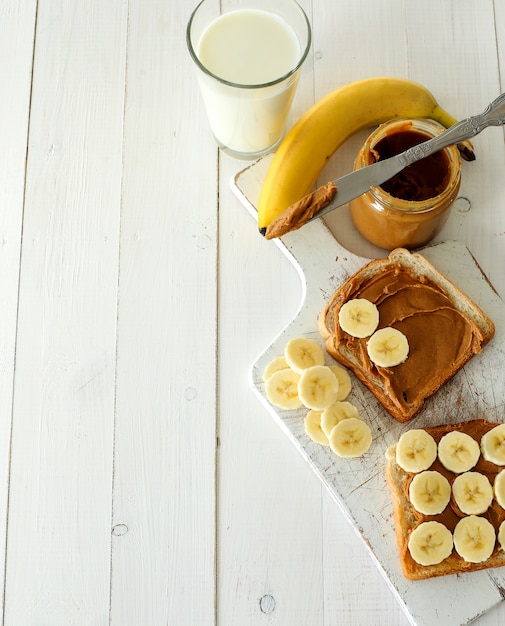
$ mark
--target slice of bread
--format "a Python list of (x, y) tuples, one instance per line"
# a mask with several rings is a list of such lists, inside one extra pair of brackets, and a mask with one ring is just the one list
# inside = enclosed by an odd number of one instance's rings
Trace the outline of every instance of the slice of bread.
[[(423, 403), (451, 378), (476, 354), (488, 343), (495, 333), (494, 323), (475, 303), (419, 253), (412, 253), (405, 249), (395, 249), (385, 258), (371, 261), (349, 278), (335, 292), (319, 317), (319, 330), (326, 343), (327, 352), (340, 363), (351, 370), (370, 390), (393, 417), (402, 423), (410, 420), (421, 410)], [(353, 338), (339, 327), (338, 316), (341, 306), (348, 300), (361, 297), (377, 302), (380, 315), (379, 327), (390, 326), (396, 327), (406, 335), (410, 346), (409, 356), (405, 362), (393, 368), (377, 368), (367, 356), (366, 339)], [(414, 303), (408, 294), (414, 294)]]
[[(403, 470), (396, 462), (396, 443), (386, 450), (386, 477), (392, 496), (396, 537), (402, 569), (406, 578), (416, 580), (501, 566), (505, 565), (505, 552), (496, 541), (494, 552), (489, 559), (480, 563), (465, 562), (454, 549), (449, 557), (439, 564), (423, 566), (414, 561), (409, 552), (408, 543), (411, 533), (422, 521), (431, 520), (444, 522), (452, 533), (455, 523), (463, 514), (449, 511), (450, 515), (425, 517), (417, 513), (408, 499), (408, 486), (413, 475)], [(454, 425), (443, 425), (424, 429), (433, 436), (437, 444), (444, 434), (454, 430), (466, 432), (479, 442), (482, 435), (498, 425), (482, 419)], [(482, 457), (472, 471), (480, 471), (486, 474), (492, 483), (496, 474), (503, 468), (487, 462)], [(482, 515), (496, 526), (505, 518), (505, 512), (495, 501), (492, 508)], [(431, 469), (440, 470), (441, 466), (437, 459)], [(447, 474), (448, 479), (451, 485), (456, 475)], [(447, 508), (451, 509), (451, 502)]]

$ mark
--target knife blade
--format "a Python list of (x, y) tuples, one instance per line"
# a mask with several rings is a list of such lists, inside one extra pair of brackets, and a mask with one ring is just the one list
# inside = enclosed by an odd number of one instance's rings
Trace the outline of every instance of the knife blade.
[[(311, 193), (289, 207), (274, 220), (265, 230), (264, 236), (268, 239), (278, 237), (311, 221), (319, 218), (368, 191), (372, 187), (377, 186), (385, 182), (414, 162), (421, 158), (418, 153), (414, 154), (413, 149), (422, 147), (426, 155), (431, 153), (431, 145), (428, 146), (428, 153), (425, 147), (433, 140), (429, 140), (399, 154), (354, 171), (342, 177), (331, 182), (317, 190), (315, 194), (333, 184), (337, 191), (330, 201), (313, 213), (311, 207), (314, 201), (314, 194)], [(303, 215), (307, 208), (311, 215), (307, 218)]]
[(345, 175), (334, 181), (337, 188), (336, 194), (329, 204), (324, 207), (314, 214), (308, 221), (318, 218), (358, 197), (369, 190), (371, 187), (378, 186), (384, 183), (407, 167), (409, 163), (406, 157), (406, 152), (380, 161)]

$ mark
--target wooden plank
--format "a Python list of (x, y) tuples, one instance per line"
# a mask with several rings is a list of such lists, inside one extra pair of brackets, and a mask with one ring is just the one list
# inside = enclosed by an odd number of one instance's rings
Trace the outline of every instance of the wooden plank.
[(505, 5), (501, 2), (494, 2), (494, 17), (495, 29), (494, 36), (497, 48), (500, 72), (500, 81), (501, 91), (505, 90), (505, 41), (503, 41), (502, 32), (500, 25), (504, 23), (505, 15)]
[(215, 548), (216, 365), (217, 247), (217, 150), (208, 128), (183, 35), (193, 2), (129, 1), (128, 73), (125, 119), (118, 327), (118, 354), (114, 484), (111, 623), (120, 626), (127, 624), (214, 624)]
[(31, 624), (58, 626), (105, 623), (109, 622), (111, 486), (112, 468), (118, 247), (127, 2), (121, 0), (105, 3), (70, 0), (64, 3), (38, 3), (26, 186), (13, 415), (12, 454), (7, 549), (5, 623), (23, 626)]
[[(3, 2), (0, 6), (0, 82), (2, 89), (0, 100), (0, 133), (2, 149), (0, 155), (0, 283), (2, 287), (0, 322), (0, 416), (0, 521), (0, 535), (4, 547), (7, 528), (7, 519), (10, 463), (10, 449), (17, 310), (24, 196), (24, 189), (33, 50), (36, 7), (36, 2), (20, 3), (15, 0)], [(0, 589), (4, 589), (5, 561), (5, 547), (0, 552)], [(4, 600), (2, 592), (2, 609)]]
[(260, 623), (299, 624), (318, 624), (322, 618), (323, 584), (321, 561), (321, 487), (289, 447), (283, 433), (269, 418), (248, 387), (249, 368), (263, 345), (269, 342), (296, 313), (302, 294), (300, 281), (287, 259), (279, 259), (279, 251), (260, 236), (251, 237), (250, 233), (257, 225), (230, 194), (228, 180), (238, 163), (222, 156), (221, 167), (220, 239), (221, 243), (219, 297), (220, 332), (219, 337), (219, 445), (217, 461), (219, 505), (218, 512), (217, 558), (218, 574), (217, 623), (250, 626)]
[[(39, 3), (4, 0), (0, 4), (0, 133), (3, 149), (0, 158), (0, 282), (2, 289), (0, 324), (0, 536), (8, 551), (0, 550), (0, 573), (6, 600), (5, 625), (158, 624), (344, 624), (404, 625), (408, 621), (351, 525), (317, 477), (247, 387), (248, 367), (297, 313), (304, 290), (296, 269), (274, 244), (255, 237), (251, 219), (228, 190), (228, 180), (242, 165), (218, 154), (209, 133), (184, 41), (185, 22), (196, 2), (55, 1)], [(314, 43), (289, 123), (318, 97), (346, 81), (387, 72), (424, 81), (458, 117), (478, 111), (505, 85), (503, 31), (505, 4), (486, 0), (410, 3), (387, 0), (313, 3), (304, 1), (314, 28)], [(457, 204), (444, 233), (467, 243), (501, 295), (505, 295), (502, 243), (505, 230), (503, 129), (489, 129), (475, 141), (479, 161), (464, 166), (463, 202)], [(349, 170), (364, 133), (351, 139), (326, 169), (336, 176)], [(39, 12), (28, 167), (25, 175), (35, 11)], [(346, 214), (334, 224), (338, 242), (363, 251)], [(481, 617), (478, 623), (495, 626), (503, 623), (504, 606)], [(217, 564), (217, 608), (213, 605)]]

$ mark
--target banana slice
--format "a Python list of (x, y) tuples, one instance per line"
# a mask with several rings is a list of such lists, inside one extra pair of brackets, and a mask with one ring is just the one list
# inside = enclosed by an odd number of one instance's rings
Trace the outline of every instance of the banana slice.
[(404, 471), (416, 473), (428, 469), (436, 459), (437, 455), (437, 445), (434, 439), (429, 433), (422, 429), (412, 429), (403, 433), (398, 440), (396, 447), (396, 462)]
[(498, 503), (501, 507), (505, 509), (505, 470), (501, 470), (496, 476), (494, 482), (493, 487), (495, 498)]
[(272, 404), (282, 409), (289, 410), (298, 408), (303, 406), (298, 394), (298, 385), (300, 378), (300, 374), (289, 368), (275, 372), (266, 380), (265, 390), (266, 396)]
[(478, 472), (466, 472), (457, 476), (452, 485), (452, 492), (456, 503), (462, 512), (468, 515), (478, 515), (487, 511), (493, 499), (493, 489), (489, 480), (485, 475)]
[(387, 327), (375, 331), (367, 343), (367, 350), (369, 357), (374, 364), (380, 367), (393, 367), (400, 364), (405, 361), (408, 356), (409, 350), (409, 346), (407, 338), (401, 331), (391, 327)]
[(339, 383), (339, 389), (337, 399), (337, 401), (344, 401), (349, 394), (352, 388), (352, 383), (351, 378), (348, 372), (344, 367), (337, 365), (330, 365), (329, 367), (336, 377)]
[(342, 330), (354, 337), (363, 338), (370, 336), (376, 330), (379, 323), (379, 312), (377, 306), (369, 300), (361, 298), (356, 298), (345, 302), (340, 309), (338, 315), (339, 324)]
[(263, 380), (266, 381), (273, 374), (278, 371), (289, 368), (289, 366), (287, 362), (283, 356), (278, 356), (268, 363), (265, 368), (263, 374)]
[(451, 486), (447, 478), (437, 471), (426, 470), (415, 475), (409, 487), (409, 497), (412, 504), (416, 510), (425, 515), (437, 515), (443, 512), (450, 500), (451, 492)]
[(321, 428), (328, 438), (329, 437), (333, 428), (341, 421), (353, 417), (360, 419), (360, 415), (357, 408), (349, 402), (345, 401), (337, 401), (321, 413)]
[(502, 550), (505, 550), (505, 521), (500, 524), (500, 526), (498, 532), (498, 539), (500, 546)]
[(308, 436), (315, 442), (324, 445), (328, 446), (329, 442), (327, 436), (322, 430), (320, 421), (322, 412), (314, 410), (310, 410), (306, 416), (304, 420), (305, 430)]
[(438, 453), (439, 459), (443, 466), (450, 471), (458, 474), (469, 471), (477, 464), (480, 456), (480, 448), (478, 442), (466, 433), (452, 431), (443, 436), (440, 440), (438, 446)]
[(307, 408), (322, 411), (334, 403), (338, 394), (338, 381), (330, 368), (324, 365), (315, 365), (306, 369), (301, 373), (298, 385), (298, 395), (303, 404)]
[(285, 348), (284, 353), (285, 360), (292, 369), (300, 373), (310, 367), (317, 365), (323, 365), (325, 361), (323, 350), (316, 342), (308, 338), (300, 337), (289, 340)]
[(346, 458), (352, 458), (360, 456), (368, 450), (372, 442), (372, 435), (369, 426), (362, 420), (355, 417), (351, 417), (340, 422), (332, 429), (329, 439), (330, 447), (338, 456)]
[(451, 554), (453, 547), (453, 540), (452, 535), (448, 528), (440, 522), (434, 521), (427, 521), (420, 524), (412, 531), (408, 543), (408, 549), (413, 559), (418, 563), (424, 566), (437, 564), (441, 562)]
[(496, 540), (496, 535), (493, 525), (485, 518), (474, 515), (470, 515), (461, 519), (455, 527), (453, 535), (454, 546), (459, 555), (467, 562), (478, 563), (485, 561), (490, 557), (494, 549)]
[(501, 424), (488, 431), (481, 439), (481, 451), (484, 458), (488, 461), (500, 466), (505, 465), (505, 424)]

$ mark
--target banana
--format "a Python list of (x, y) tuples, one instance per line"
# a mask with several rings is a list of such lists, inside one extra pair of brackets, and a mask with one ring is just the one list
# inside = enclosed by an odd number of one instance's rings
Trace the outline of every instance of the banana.
[(301, 374), (298, 383), (298, 396), (305, 407), (309, 409), (322, 410), (326, 409), (334, 403), (338, 394), (338, 381), (330, 368), (324, 365), (315, 365), (305, 369)]
[(323, 351), (319, 345), (314, 341), (308, 338), (300, 337), (296, 337), (287, 342), (284, 352), (284, 357), (286, 361), (291, 368), (299, 373), (310, 367), (317, 365), (323, 365), (325, 360)]
[(501, 470), (496, 476), (493, 485), (494, 494), (496, 500), (501, 507), (505, 509), (505, 470)]
[(502, 550), (505, 550), (505, 521), (503, 521), (500, 525), (500, 526), (498, 530), (498, 539), (500, 546)]
[(493, 488), (488, 478), (484, 474), (469, 471), (459, 475), (455, 479), (452, 486), (452, 492), (457, 505), (462, 512), (467, 515), (478, 515), (486, 512), (490, 505), (493, 499)]
[(352, 336), (359, 338), (364, 338), (372, 335), (377, 328), (379, 323), (379, 312), (377, 306), (372, 302), (363, 298), (355, 298), (344, 303), (340, 309), (338, 315), (339, 324), (342, 330)]
[(329, 367), (336, 377), (339, 384), (339, 388), (337, 397), (337, 401), (344, 401), (352, 390), (352, 383), (350, 375), (344, 367), (337, 365), (330, 365)]
[(320, 421), (323, 432), (329, 437), (333, 428), (341, 421), (353, 417), (360, 419), (360, 416), (357, 408), (349, 402), (345, 401), (337, 401), (322, 412)]
[[(261, 188), (258, 204), (258, 228), (264, 236), (267, 227), (280, 213), (311, 191), (323, 167), (336, 150), (352, 135), (363, 128), (372, 127), (396, 117), (417, 117), (434, 119), (446, 127), (453, 125), (457, 120), (441, 107), (433, 96), (424, 86), (406, 79), (391, 77), (375, 77), (347, 84), (329, 93), (307, 110), (281, 141), (267, 172)], [(466, 158), (471, 161), (474, 156), (470, 143)]]
[(409, 498), (412, 504), (417, 511), (425, 515), (437, 515), (443, 512), (450, 500), (451, 492), (451, 486), (447, 478), (437, 471), (426, 470), (415, 475), (409, 486)]
[(420, 524), (413, 530), (409, 538), (408, 545), (409, 552), (414, 560), (418, 563), (424, 566), (433, 565), (440, 563), (450, 555), (453, 549), (453, 540), (452, 535), (448, 528), (440, 522), (434, 521), (427, 521)]
[(329, 438), (330, 446), (333, 452), (341, 457), (348, 458), (352, 458), (360, 456), (368, 450), (372, 442), (372, 435), (369, 426), (362, 420), (354, 417), (340, 421), (332, 430)]
[(321, 424), (320, 420), (322, 411), (310, 410), (306, 416), (304, 422), (305, 430), (308, 436), (315, 442), (324, 445), (328, 446), (329, 444), (328, 438), (321, 428)]
[(469, 471), (477, 464), (480, 456), (480, 448), (478, 442), (466, 433), (452, 431), (443, 436), (439, 442), (438, 447), (438, 452), (439, 460), (446, 469), (454, 473), (458, 474)]
[(484, 458), (488, 461), (501, 466), (505, 465), (505, 424), (501, 424), (488, 431), (481, 439), (481, 451)]
[(377, 366), (386, 368), (398, 365), (405, 361), (408, 356), (409, 350), (409, 345), (406, 336), (400, 331), (391, 327), (387, 327), (375, 331), (369, 339), (367, 343), (367, 353), (372, 362)]
[(398, 440), (396, 447), (396, 462), (404, 471), (416, 473), (426, 470), (433, 464), (437, 457), (437, 445), (434, 439), (429, 433), (422, 429), (412, 429), (403, 433)]
[(490, 557), (494, 549), (496, 538), (494, 527), (487, 519), (475, 515), (471, 515), (461, 519), (457, 524), (454, 530), (453, 536), (454, 546), (459, 555), (467, 562), (478, 563), (485, 561)]
[(270, 402), (281, 409), (290, 410), (298, 408), (302, 406), (302, 402), (298, 395), (298, 383), (300, 379), (300, 374), (289, 368), (275, 372), (267, 379), (265, 387), (265, 392)]
[(266, 381), (271, 375), (280, 370), (289, 368), (289, 366), (284, 357), (285, 356), (279, 356), (271, 360), (266, 366), (263, 373), (263, 380)]

